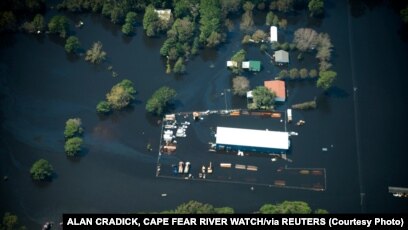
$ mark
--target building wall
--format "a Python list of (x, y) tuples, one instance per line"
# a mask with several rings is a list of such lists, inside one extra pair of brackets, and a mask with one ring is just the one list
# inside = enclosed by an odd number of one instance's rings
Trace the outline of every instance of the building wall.
[(234, 151), (239, 151), (250, 152), (269, 153), (273, 153), (277, 154), (286, 153), (287, 150), (281, 149), (265, 148), (250, 146), (246, 146), (230, 145), (220, 144), (216, 144), (216, 148), (217, 150)]

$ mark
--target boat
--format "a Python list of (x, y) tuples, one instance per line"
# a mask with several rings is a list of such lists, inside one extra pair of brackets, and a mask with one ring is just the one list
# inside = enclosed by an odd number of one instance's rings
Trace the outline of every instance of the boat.
[(299, 173), (303, 175), (306, 175), (310, 173), (310, 171), (308, 170), (300, 170)]
[(231, 168), (231, 163), (220, 163), (220, 167), (223, 168)]
[(43, 226), (42, 230), (50, 230), (52, 226), (52, 223), (50, 222), (46, 222)]
[(166, 193), (162, 193), (161, 195), (162, 197), (166, 197), (168, 195)]
[(212, 164), (211, 161), (207, 169), (207, 173), (210, 174), (213, 172), (212, 168)]
[(188, 174), (187, 173), (189, 172), (190, 168), (190, 162), (186, 162), (184, 169), (184, 173)]
[(183, 168), (184, 162), (182, 161), (180, 161), (178, 167), (178, 173), (183, 173)]
[(202, 169), (202, 170), (203, 175), (206, 171), (206, 168), (203, 164)]

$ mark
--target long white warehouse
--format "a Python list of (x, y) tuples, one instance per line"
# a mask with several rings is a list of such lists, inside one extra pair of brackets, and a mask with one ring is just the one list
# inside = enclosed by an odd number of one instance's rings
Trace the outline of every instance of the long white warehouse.
[(237, 150), (246, 151), (256, 152), (273, 153), (284, 153), (288, 150), (290, 146), (289, 133), (287, 132), (272, 131), (266, 130), (243, 129), (239, 128), (217, 127), (216, 136), (216, 146), (217, 150), (224, 150), (228, 151), (230, 150), (239, 151)]

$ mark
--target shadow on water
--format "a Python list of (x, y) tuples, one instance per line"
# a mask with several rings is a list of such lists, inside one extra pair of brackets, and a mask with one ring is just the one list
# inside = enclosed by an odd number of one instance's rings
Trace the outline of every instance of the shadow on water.
[(149, 125), (150, 124), (152, 126), (159, 127), (161, 124), (161, 117), (160, 115), (156, 115), (148, 112), (145, 113), (145, 118)]
[(331, 111), (331, 107), (329, 101), (329, 99), (325, 93), (323, 93), (319, 95), (316, 97), (317, 106), (317, 109), (324, 112), (329, 112)]
[(344, 90), (336, 86), (333, 86), (332, 88), (325, 93), (328, 97), (339, 98), (344, 98), (349, 97), (349, 93), (348, 93)]
[(121, 34), (120, 27), (117, 25), (113, 23), (107, 18), (99, 15), (91, 14), (91, 18), (92, 24), (98, 24), (102, 25), (102, 27), (108, 31), (112, 32), (110, 33), (115, 37), (119, 35), (117, 34)]
[(133, 36), (136, 36), (136, 33), (134, 32), (129, 35), (122, 35), (122, 42), (124, 42), (126, 44), (130, 44), (131, 40), (132, 42)]
[(78, 54), (68, 53), (66, 51), (66, 58), (70, 63), (74, 63), (80, 60), (81, 58)]
[(85, 148), (87, 147), (83, 148), (82, 149), (76, 156), (67, 156), (66, 158), (70, 161), (74, 163), (79, 163), (83, 157), (84, 157), (88, 155), (90, 151), (89, 148)]

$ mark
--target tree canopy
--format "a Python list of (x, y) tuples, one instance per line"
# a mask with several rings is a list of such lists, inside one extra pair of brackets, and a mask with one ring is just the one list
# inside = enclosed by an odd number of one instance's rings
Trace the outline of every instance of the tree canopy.
[(176, 209), (162, 212), (163, 213), (184, 214), (233, 214), (235, 210), (229, 207), (223, 207), (217, 208), (210, 204), (198, 202), (198, 201), (191, 200), (191, 201), (184, 203), (180, 204)]
[(119, 83), (113, 86), (111, 90), (106, 96), (107, 102), (112, 109), (119, 110), (124, 108), (129, 105), (131, 101), (133, 101), (135, 97), (136, 91), (134, 88), (132, 81), (128, 80), (129, 79), (124, 79)]
[(48, 161), (44, 159), (40, 159), (33, 164), (30, 170), (30, 173), (33, 179), (36, 180), (43, 180), (50, 179), (53, 173), (53, 167)]
[(317, 81), (317, 87), (322, 89), (325, 90), (329, 89), (332, 85), (336, 78), (337, 74), (336, 72), (329, 70), (331, 71), (320, 71), (318, 80)]
[(213, 47), (219, 44), (223, 39), (222, 29), (222, 25), (221, 21), (222, 17), (220, 3), (218, 0), (201, 0), (200, 3), (200, 29), (199, 42), (209, 47)]
[(26, 227), (19, 224), (18, 217), (15, 215), (8, 212), (6, 212), (3, 217), (2, 222), (0, 222), (0, 230), (26, 230)]
[(253, 104), (254, 108), (259, 109), (269, 109), (273, 107), (275, 95), (274, 93), (265, 87), (263, 86), (259, 86), (252, 90), (253, 100)]
[(173, 89), (166, 86), (163, 86), (154, 92), (150, 99), (147, 101), (146, 106), (146, 110), (149, 112), (154, 113), (159, 115), (163, 113), (165, 109), (173, 98), (176, 96), (176, 91)]
[(67, 139), (64, 146), (65, 154), (66, 152), (67, 156), (72, 157), (76, 156), (82, 149), (82, 147), (81, 147), (83, 142), (82, 138), (78, 137), (74, 137)]
[(323, 14), (324, 10), (324, 0), (309, 0), (308, 7), (308, 8), (310, 12), (310, 16), (317, 16)]
[(86, 53), (85, 60), (95, 64), (99, 64), (100, 63), (106, 59), (106, 52), (102, 50), (103, 46), (101, 42), (99, 41), (97, 42), (95, 42), (90, 49), (86, 51)]
[(242, 96), (246, 95), (246, 93), (249, 89), (250, 84), (248, 79), (246, 77), (240, 76), (236, 76), (238, 77), (233, 78), (233, 93), (237, 95)]
[(65, 49), (68, 53), (74, 53), (80, 48), (80, 44), (79, 39), (75, 36), (71, 36), (66, 40)]
[(81, 127), (82, 123), (80, 118), (71, 118), (66, 121), (66, 123), (64, 133), (65, 138), (69, 138), (73, 137), (77, 135), (81, 135), (83, 132), (83, 128)]
[(50, 32), (51, 33), (55, 33), (60, 35), (58, 36), (65, 38), (67, 35), (69, 28), (69, 24), (68, 19), (64, 16), (60, 15), (57, 15), (53, 16), (48, 24), (48, 28)]
[(265, 204), (260, 208), (259, 212), (262, 214), (309, 214), (313, 211), (312, 210), (306, 202), (298, 201), (284, 201), (284, 202), (276, 204)]

